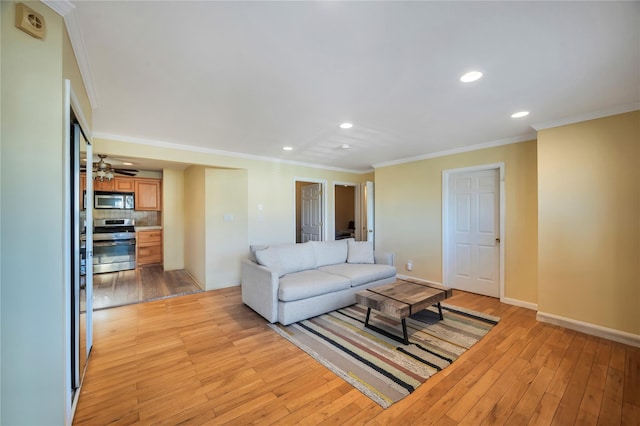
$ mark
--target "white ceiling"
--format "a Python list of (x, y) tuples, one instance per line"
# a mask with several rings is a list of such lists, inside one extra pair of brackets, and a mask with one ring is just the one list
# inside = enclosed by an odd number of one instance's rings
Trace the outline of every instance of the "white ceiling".
[[(640, 108), (640, 2), (296, 2), (76, 1), (66, 20), (93, 106), (93, 136), (157, 143), (169, 143), (356, 171), (370, 170), (372, 166), (479, 146), (488, 146), (533, 138), (536, 128)], [(471, 84), (460, 83), (459, 76), (472, 69), (483, 71), (484, 78)], [(530, 116), (515, 120), (509, 116), (519, 110), (530, 110)], [(353, 122), (352, 130), (339, 129), (340, 122)], [(283, 152), (283, 145), (293, 146), (293, 151)]]

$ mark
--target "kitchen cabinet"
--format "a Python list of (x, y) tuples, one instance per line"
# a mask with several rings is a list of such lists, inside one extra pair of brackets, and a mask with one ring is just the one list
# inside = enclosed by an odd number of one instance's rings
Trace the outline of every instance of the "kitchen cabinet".
[[(104, 181), (94, 180), (94, 191), (134, 192), (135, 196), (135, 210), (148, 211), (161, 211), (161, 179), (153, 178), (137, 178), (118, 176), (109, 181), (105, 180)], [(82, 173), (80, 176), (81, 195), (80, 206), (83, 207), (83, 192), (86, 188), (86, 174)]]
[(134, 179), (135, 191), (135, 210), (161, 211), (161, 179), (145, 178)]
[(134, 179), (127, 177), (116, 177), (113, 179), (114, 183), (114, 191), (123, 192), (134, 192), (135, 190)]
[(143, 266), (145, 265), (162, 263), (163, 259), (163, 245), (162, 240), (163, 230), (141, 230), (136, 232), (136, 263), (137, 267)]
[(98, 179), (94, 179), (94, 191), (114, 191), (115, 189), (115, 183), (113, 179), (111, 180), (105, 180), (101, 181)]

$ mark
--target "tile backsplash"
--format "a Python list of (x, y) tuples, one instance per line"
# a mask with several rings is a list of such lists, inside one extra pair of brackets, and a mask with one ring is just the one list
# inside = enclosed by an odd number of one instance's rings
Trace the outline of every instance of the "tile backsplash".
[[(93, 215), (94, 219), (120, 219), (131, 218), (135, 220), (136, 226), (157, 226), (161, 225), (161, 217), (159, 211), (140, 211), (130, 210), (108, 209), (93, 209)], [(85, 211), (81, 211), (80, 214), (82, 223), (86, 217)]]

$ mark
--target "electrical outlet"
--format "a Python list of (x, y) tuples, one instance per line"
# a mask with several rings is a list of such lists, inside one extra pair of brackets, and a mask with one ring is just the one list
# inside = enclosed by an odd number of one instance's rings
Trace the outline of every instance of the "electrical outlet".
[(412, 271), (413, 265), (412, 260), (408, 260), (406, 266), (406, 267), (408, 271)]

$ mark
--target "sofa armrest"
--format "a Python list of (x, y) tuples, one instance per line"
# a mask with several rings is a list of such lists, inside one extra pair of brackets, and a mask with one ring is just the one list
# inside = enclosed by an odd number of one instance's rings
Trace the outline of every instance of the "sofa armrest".
[(270, 322), (273, 323), (278, 321), (278, 297), (279, 275), (275, 272), (248, 259), (243, 259), (241, 265), (241, 285), (242, 301)]
[(394, 266), (394, 253), (390, 252), (382, 252), (374, 251), (374, 260), (376, 264), (383, 264), (387, 265)]

